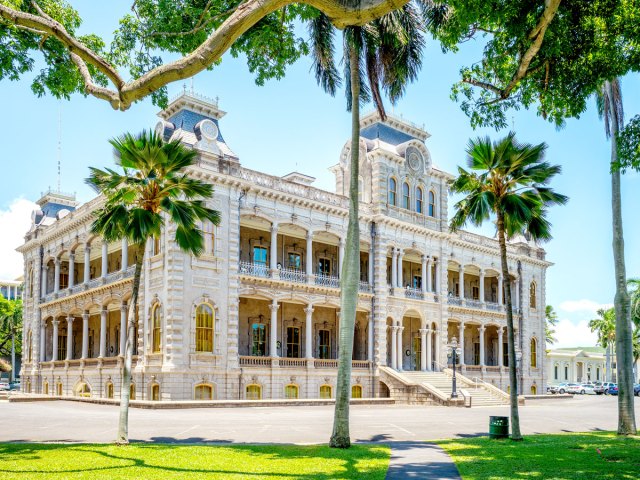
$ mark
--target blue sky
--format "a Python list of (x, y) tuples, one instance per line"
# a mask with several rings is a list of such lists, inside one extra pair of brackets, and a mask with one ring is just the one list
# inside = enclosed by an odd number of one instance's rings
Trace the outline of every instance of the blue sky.
[[(58, 120), (61, 115), (62, 190), (76, 192), (80, 201), (90, 200), (92, 193), (83, 182), (89, 165), (107, 166), (113, 159), (107, 140), (122, 133), (155, 126), (157, 109), (147, 100), (124, 112), (116, 112), (105, 102), (76, 95), (70, 102), (33, 96), (28, 78), (18, 82), (1, 81), (0, 93), (4, 114), (4, 148), (0, 157), (4, 173), (0, 182), (0, 228), (5, 233), (0, 242), (0, 277), (13, 278), (21, 273), (20, 257), (13, 253), (28, 225), (31, 205), (47, 187), (57, 187)], [(552, 186), (570, 197), (569, 205), (551, 210), (554, 238), (546, 247), (548, 259), (555, 263), (547, 275), (547, 303), (554, 305), (562, 320), (559, 333), (562, 346), (594, 342), (585, 324), (597, 308), (613, 302), (614, 283), (611, 246), (610, 181), (608, 166), (610, 148), (592, 102), (580, 120), (570, 120), (561, 131), (528, 111), (513, 112), (512, 124), (521, 140), (548, 143), (548, 161), (563, 165), (563, 173)], [(229, 113), (221, 120), (221, 132), (244, 166), (282, 176), (296, 169), (317, 178), (316, 185), (333, 191), (333, 179), (327, 168), (338, 161), (339, 152), (349, 136), (349, 117), (342, 92), (332, 99), (317, 86), (307, 58), (290, 67), (285, 79), (257, 87), (242, 58), (236, 60), (227, 55), (219, 67), (197, 76), (193, 83), (196, 92), (220, 99), (220, 107)], [(391, 111), (425, 127), (432, 136), (426, 142), (436, 166), (452, 173), (465, 159), (464, 150), (469, 137), (488, 134), (495, 138), (507, 132), (471, 129), (467, 118), (450, 98), (450, 87), (458, 80), (460, 67), (480, 59), (481, 42), (467, 42), (458, 54), (443, 54), (436, 42), (429, 41), (419, 81), (409, 87), (404, 98)], [(640, 230), (636, 213), (640, 204), (640, 176), (634, 173), (624, 176), (623, 191), (627, 269), (628, 276), (640, 276)], [(72, 2), (85, 18), (84, 30), (107, 35), (117, 27), (117, 20), (131, 2), (90, 2), (86, 0)], [(637, 75), (623, 78), (624, 107), (628, 118), (640, 112), (639, 80)], [(188, 81), (169, 85), (171, 97), (192, 84)], [(491, 225), (482, 230), (492, 235)]]

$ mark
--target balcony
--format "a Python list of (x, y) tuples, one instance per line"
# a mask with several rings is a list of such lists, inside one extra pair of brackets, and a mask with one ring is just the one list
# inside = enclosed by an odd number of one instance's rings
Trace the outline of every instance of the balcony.
[(499, 312), (503, 310), (503, 308), (500, 304), (492, 302), (486, 302), (486, 309), (488, 310), (495, 311)]
[(296, 283), (307, 283), (307, 278), (306, 273), (299, 269), (281, 268), (279, 271), (279, 276), (281, 280), (289, 281)]
[(68, 288), (62, 289), (57, 292), (52, 292), (46, 295), (42, 299), (42, 303), (46, 303), (59, 298), (62, 298), (105, 285), (112, 284), (119, 281), (133, 277), (135, 270), (135, 265), (131, 265), (125, 270), (120, 270), (111, 273), (105, 276), (92, 279), (85, 283), (81, 283)]
[(364, 281), (360, 281), (359, 284), (358, 289), (359, 287), (359, 292), (364, 293), (372, 293), (372, 289), (370, 284), (368, 282)]
[(268, 268), (266, 264), (262, 264), (249, 262), (239, 262), (239, 273), (242, 275), (247, 275), (256, 277), (267, 278), (271, 278), (271, 273)]
[(412, 288), (410, 287), (406, 287), (405, 290), (405, 296), (406, 298), (422, 300), (424, 299), (424, 295), (421, 289)]
[(315, 284), (321, 286), (332, 288), (340, 288), (340, 281), (338, 277), (319, 273), (315, 275)]
[(449, 296), (447, 300), (448, 305), (461, 306), (463, 305), (463, 300), (459, 297)]
[[(241, 367), (293, 368), (305, 368), (309, 367), (323, 369), (338, 369), (338, 359), (319, 359), (276, 357), (277, 358), (257, 356), (239, 356), (239, 363)], [(367, 360), (352, 360), (352, 369), (369, 369), (372, 363)]]

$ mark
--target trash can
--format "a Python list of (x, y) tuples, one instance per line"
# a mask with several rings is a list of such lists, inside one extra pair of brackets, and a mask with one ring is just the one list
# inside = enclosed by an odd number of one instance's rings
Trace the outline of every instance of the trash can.
[(490, 416), (489, 429), (489, 434), (490, 438), (494, 439), (501, 438), (508, 438), (509, 434), (509, 418), (501, 416)]

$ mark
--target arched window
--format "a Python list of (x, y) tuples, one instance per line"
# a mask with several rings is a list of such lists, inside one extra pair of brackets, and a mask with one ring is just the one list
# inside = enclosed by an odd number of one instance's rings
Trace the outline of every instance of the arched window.
[(194, 393), (194, 400), (213, 400), (213, 386), (209, 384), (200, 384), (195, 386)]
[(298, 386), (294, 384), (290, 384), (285, 386), (285, 398), (288, 399), (296, 399), (298, 398), (299, 390)]
[(356, 398), (362, 398), (362, 396), (363, 390), (361, 385), (353, 385), (351, 391), (351, 397), (355, 399)]
[(410, 209), (410, 188), (408, 183), (404, 182), (402, 188), (402, 208), (406, 209)]
[(260, 400), (261, 398), (261, 386), (257, 384), (251, 384), (246, 386), (246, 393), (245, 398), (248, 400)]
[(423, 191), (421, 187), (417, 187), (416, 190), (416, 212), (422, 214), (423, 212)]
[(91, 396), (91, 392), (90, 388), (87, 383), (80, 383), (76, 388), (76, 396), (85, 397), (89, 397)]
[(435, 193), (433, 191), (429, 191), (428, 199), (429, 203), (428, 208), (428, 215), (431, 217), (435, 217), (436, 213), (435, 197)]
[(530, 308), (535, 309), (536, 309), (537, 301), (536, 287), (536, 283), (535, 282), (531, 282), (530, 287)]
[(537, 387), (536, 385), (532, 385), (530, 391), (531, 389), (531, 394), (533, 395), (537, 395)]
[(43, 393), (44, 395), (48, 395), (49, 393), (49, 385), (48, 381), (45, 380), (43, 384)]
[(151, 320), (152, 336), (152, 353), (159, 353), (161, 350), (161, 317), (160, 304), (156, 303), (152, 308)]
[(114, 387), (112, 382), (108, 382), (106, 386), (106, 397), (109, 399), (113, 399), (114, 397)]
[(200, 304), (196, 309), (196, 352), (204, 352), (213, 353), (214, 325), (214, 315), (213, 308), (207, 304)]
[(396, 181), (393, 177), (389, 179), (389, 194), (388, 203), (391, 205), (395, 206), (397, 203), (397, 183)]
[(537, 342), (535, 338), (531, 338), (530, 345), (531, 363), (531, 367), (533, 368), (537, 368)]
[(158, 236), (153, 236), (152, 241), (152, 253), (151, 251), (152, 257), (161, 253), (161, 248), (160, 235), (156, 235)]
[(134, 383), (131, 383), (130, 388), (130, 400), (135, 400), (136, 398), (136, 388)]
[(151, 390), (150, 395), (152, 401), (159, 401), (160, 399), (160, 388), (159, 384), (155, 383), (151, 386)]
[(56, 385), (56, 395), (58, 396), (62, 396), (63, 394), (63, 384), (60, 382), (59, 381)]
[(329, 385), (322, 385), (321, 384), (319, 394), (320, 392), (320, 398), (323, 399), (331, 399), (332, 397), (332, 387)]
[(27, 393), (31, 393), (32, 386), (31, 379), (29, 378), (27, 378), (26, 383), (25, 392)]

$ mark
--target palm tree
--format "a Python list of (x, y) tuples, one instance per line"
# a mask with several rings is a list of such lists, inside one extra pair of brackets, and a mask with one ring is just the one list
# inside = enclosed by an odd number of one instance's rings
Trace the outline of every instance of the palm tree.
[(591, 331), (597, 333), (599, 345), (606, 349), (606, 380), (611, 382), (611, 358), (613, 353), (615, 353), (616, 325), (615, 308), (604, 309), (604, 308), (597, 311), (598, 318), (590, 320), (589, 325)]
[[(421, 54), (424, 43), (420, 18), (412, 6), (408, 4), (401, 9), (361, 27), (346, 27), (343, 36), (347, 109), (351, 111), (351, 148), (349, 198), (349, 218), (344, 260), (341, 273), (341, 320), (339, 336), (339, 362), (333, 430), (330, 442), (331, 447), (347, 449), (350, 445), (349, 422), (349, 401), (351, 393), (351, 364), (360, 268), (359, 260), (359, 197), (358, 193), (360, 134), (360, 103), (372, 99), (382, 119), (386, 117), (382, 101), (381, 88), (385, 90), (393, 103), (401, 97), (408, 82), (414, 80), (421, 65)], [(334, 40), (335, 28), (324, 14), (319, 12), (310, 22), (310, 34), (312, 42), (312, 53), (316, 78), (325, 91), (334, 95), (341, 82), (334, 56)]]
[(599, 115), (604, 120), (606, 138), (611, 139), (611, 157), (612, 213), (613, 251), (616, 289), (614, 300), (615, 315), (616, 321), (617, 378), (619, 386), (618, 405), (618, 435), (633, 435), (637, 433), (635, 419), (633, 389), (633, 356), (630, 299), (627, 291), (623, 227), (621, 203), (621, 174), (619, 168), (614, 168), (618, 163), (617, 136), (624, 123), (624, 116), (620, 82), (618, 77), (604, 82), (596, 97)]
[(509, 272), (506, 240), (520, 233), (537, 241), (545, 241), (551, 239), (550, 224), (546, 218), (548, 205), (567, 203), (567, 197), (556, 193), (547, 186), (553, 176), (561, 172), (561, 168), (543, 161), (546, 145), (517, 144), (514, 133), (509, 133), (505, 138), (494, 143), (488, 138), (471, 140), (467, 149), (469, 171), (459, 167), (459, 175), (452, 184), (451, 192), (467, 195), (455, 205), (455, 214), (450, 223), (451, 231), (457, 231), (468, 223), (477, 226), (495, 216), (499, 243), (505, 294), (508, 342), (508, 355), (512, 432), (512, 439), (521, 440), (518, 409), (515, 342), (514, 335), (512, 297)]
[(552, 305), (547, 305), (545, 309), (545, 335), (546, 343), (553, 344), (557, 342), (555, 335), (556, 332), (554, 328), (558, 323), (558, 319), (557, 314), (554, 309)]
[(186, 171), (195, 161), (197, 152), (188, 149), (178, 140), (166, 142), (155, 133), (144, 131), (137, 136), (126, 134), (110, 141), (114, 149), (116, 165), (122, 168), (122, 174), (110, 169), (90, 168), (90, 175), (86, 182), (105, 197), (104, 207), (96, 213), (96, 218), (92, 225), (92, 232), (101, 235), (107, 243), (126, 238), (135, 251), (135, 270), (128, 316), (126, 343), (122, 380), (119, 425), (116, 443), (121, 444), (128, 443), (128, 411), (130, 395), (132, 355), (136, 313), (145, 246), (150, 238), (159, 236), (166, 218), (176, 226), (174, 240), (183, 251), (196, 255), (203, 251), (204, 241), (199, 222), (209, 221), (217, 225), (220, 220), (219, 212), (205, 206), (205, 200), (212, 196), (213, 190), (211, 185), (189, 177)]
[[(22, 329), (22, 316), (23, 308), (21, 300), (8, 300), (0, 295), (0, 331), (6, 332), (8, 339), (11, 343), (10, 355), (11, 359), (10, 380), (15, 381), (16, 370), (15, 366), (16, 348), (16, 340), (20, 340), (19, 336)], [(0, 345), (1, 352), (3, 345)]]

